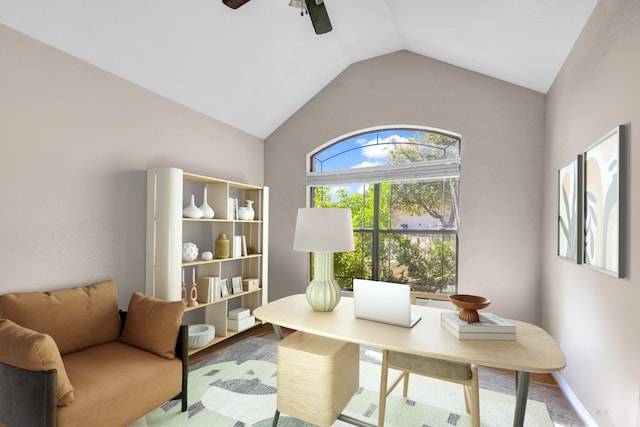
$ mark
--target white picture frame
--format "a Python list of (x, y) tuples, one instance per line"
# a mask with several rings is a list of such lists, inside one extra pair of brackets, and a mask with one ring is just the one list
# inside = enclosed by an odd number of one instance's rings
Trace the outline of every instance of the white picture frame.
[(226, 279), (221, 279), (220, 283), (221, 293), (222, 297), (225, 297), (229, 295), (229, 288), (228, 279), (224, 278)]
[(626, 201), (623, 195), (626, 193), (624, 145), (624, 137), (625, 125), (619, 125), (601, 138), (583, 153), (583, 201), (584, 205), (583, 218), (584, 237), (582, 259), (584, 265), (614, 277), (624, 277), (624, 238), (626, 234), (625, 223)]
[(233, 294), (238, 294), (243, 292), (242, 281), (242, 277), (233, 277), (232, 280), (232, 290)]
[(575, 263), (582, 263), (582, 155), (577, 155), (577, 157), (563, 166), (558, 171), (558, 226), (557, 253), (560, 257)]

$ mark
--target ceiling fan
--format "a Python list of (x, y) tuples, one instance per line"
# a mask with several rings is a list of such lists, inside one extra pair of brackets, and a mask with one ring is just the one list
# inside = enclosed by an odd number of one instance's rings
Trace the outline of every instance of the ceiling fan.
[[(332, 27), (326, 8), (324, 4), (324, 0), (290, 0), (289, 6), (296, 7), (301, 9), (301, 16), (308, 14), (310, 18), (316, 34), (323, 34), (331, 31)], [(222, 0), (224, 4), (233, 9), (236, 9), (251, 0)]]

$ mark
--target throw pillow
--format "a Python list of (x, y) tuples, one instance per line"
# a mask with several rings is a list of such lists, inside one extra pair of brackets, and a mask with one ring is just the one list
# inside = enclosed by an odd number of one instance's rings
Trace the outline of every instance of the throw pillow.
[(107, 342), (114, 341), (119, 337), (121, 329), (116, 281), (109, 280), (89, 285), (43, 292), (22, 292), (0, 295), (0, 317), (9, 319), (22, 326), (52, 336), (62, 355)]
[(58, 406), (65, 406), (74, 401), (74, 389), (69, 380), (58, 348), (52, 337), (21, 326), (8, 319), (0, 319), (0, 361), (6, 364), (26, 370), (39, 371), (57, 370), (57, 387), (56, 394)]
[(175, 347), (186, 303), (182, 301), (167, 301), (158, 299), (136, 292), (131, 297), (124, 327), (119, 340), (124, 343), (143, 349), (168, 359), (173, 359), (175, 355)]

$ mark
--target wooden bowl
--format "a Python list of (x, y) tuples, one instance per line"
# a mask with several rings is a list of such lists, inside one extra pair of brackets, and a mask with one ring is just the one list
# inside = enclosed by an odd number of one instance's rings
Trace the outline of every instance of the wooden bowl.
[(464, 321), (472, 323), (479, 322), (480, 320), (477, 310), (485, 308), (491, 303), (491, 300), (484, 297), (464, 294), (454, 294), (449, 296), (450, 301), (460, 309), (459, 314), (459, 318)]

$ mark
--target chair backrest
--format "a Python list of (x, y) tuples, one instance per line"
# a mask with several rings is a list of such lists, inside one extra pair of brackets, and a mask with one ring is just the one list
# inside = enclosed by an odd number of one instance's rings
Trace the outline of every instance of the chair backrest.
[(451, 381), (462, 382), (468, 382), (472, 377), (472, 366), (467, 363), (446, 360), (422, 356), (418, 356), (400, 352), (388, 351), (388, 362), (390, 367), (402, 369), (417, 374)]
[(411, 304), (416, 304), (417, 299), (425, 299), (445, 301), (450, 301), (447, 294), (418, 291), (411, 291)]

